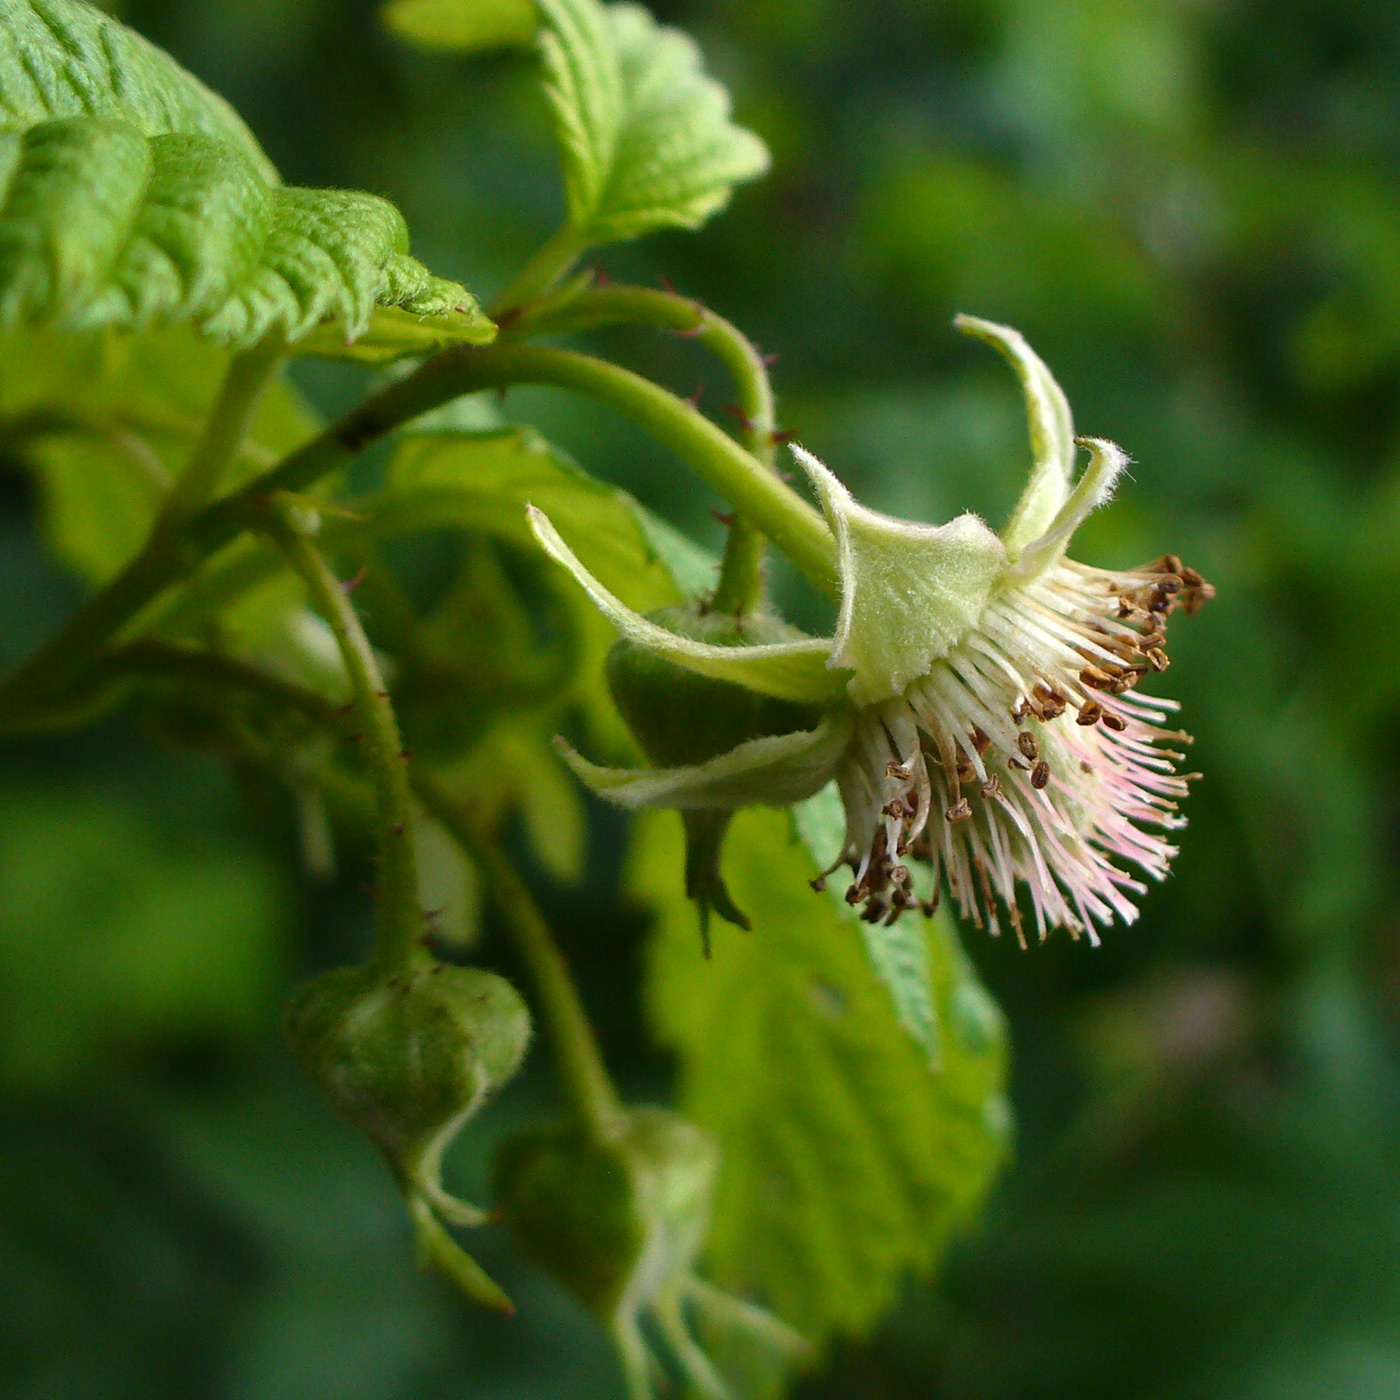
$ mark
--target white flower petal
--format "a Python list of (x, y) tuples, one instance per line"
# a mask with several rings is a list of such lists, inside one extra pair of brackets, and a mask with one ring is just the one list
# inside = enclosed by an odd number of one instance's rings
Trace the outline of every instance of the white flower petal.
[(1025, 395), (1034, 463), (1031, 475), (1002, 535), (1009, 555), (1015, 561), (1023, 549), (1047, 530), (1069, 493), (1074, 463), (1074, 437), (1072, 417), (1066, 397), (1046, 366), (1015, 329), (961, 314), (954, 319), (954, 327), (989, 344), (1001, 352), (1017, 372)]
[(1021, 583), (1041, 577), (1062, 558), (1073, 534), (1092, 511), (1109, 500), (1118, 479), (1131, 460), (1121, 448), (1106, 439), (1083, 437), (1074, 440), (1090, 452), (1090, 462), (1074, 489), (1041, 536), (1026, 546), (1010, 572)]
[(853, 670), (848, 690), (857, 704), (873, 703), (896, 696), (950, 651), (977, 621), (993, 585), (1006, 565), (1006, 551), (998, 537), (978, 518), (967, 513), (940, 527), (906, 522), (870, 510), (857, 503), (836, 477), (805, 449), (795, 445), (792, 450), (810, 476), (837, 541), (842, 594), (837, 628), (828, 665)]
[(749, 740), (702, 764), (660, 769), (625, 769), (602, 767), (588, 762), (562, 739), (555, 742), (566, 763), (587, 786), (604, 798), (631, 809), (647, 807), (684, 809), (731, 808), (759, 804), (782, 807), (809, 797), (829, 782), (847, 748), (855, 722), (851, 711), (845, 708), (826, 714), (814, 730)]
[(754, 646), (725, 646), (703, 643), (670, 632), (629, 609), (588, 572), (543, 512), (527, 504), (530, 527), (544, 550), (571, 573), (590, 598), (626, 638), (689, 670), (780, 699), (805, 703), (824, 703), (841, 696), (844, 680), (827, 667), (831, 644), (822, 638)]

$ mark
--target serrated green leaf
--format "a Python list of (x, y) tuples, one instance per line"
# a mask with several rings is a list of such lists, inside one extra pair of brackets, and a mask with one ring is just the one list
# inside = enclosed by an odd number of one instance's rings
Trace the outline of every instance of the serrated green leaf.
[(535, 0), (391, 0), (383, 9), (384, 22), (398, 37), (424, 47), (468, 51), (528, 45), (534, 38), (538, 25)]
[(193, 321), (207, 336), (244, 348), (273, 333), (293, 343), (330, 320), (352, 341), (369, 329), (376, 307), (400, 307), (412, 317), (459, 316), (451, 324), (469, 340), (484, 336), (483, 319), (466, 289), (434, 276), (408, 254), (407, 230), (399, 212), (384, 199), (357, 192), (282, 188), (275, 171), (232, 109), (163, 53), (81, 0), (0, 0), (0, 324), (87, 329)]
[[(0, 440), (33, 466), (41, 487), (46, 534), (57, 555), (95, 586), (108, 580), (141, 547), (169, 484), (182, 468), (217, 395), (229, 362), (229, 352), (184, 327), (138, 336), (107, 332), (75, 337), (57, 332), (17, 332), (0, 338)], [(225, 480), (230, 489), (243, 483), (313, 436), (318, 423), (292, 388), (279, 377), (265, 391), (249, 433)]]
[[(927, 937), (922, 921), (914, 916), (902, 917), (890, 924), (860, 920), (844, 897), (852, 878), (843, 868), (826, 877), (826, 890), (842, 919), (860, 932), (873, 968), (889, 990), (899, 1022), (924, 1050), (932, 1067), (939, 1067), (941, 1050), (938, 1015), (934, 1000)], [(796, 832), (818, 869), (828, 869), (844, 845), (844, 808), (835, 783), (792, 809)]]
[(627, 240), (665, 226), (697, 227), (727, 203), (735, 185), (761, 176), (770, 164), (767, 149), (756, 135), (731, 123), (727, 90), (703, 71), (700, 49), (681, 31), (657, 25), (644, 8), (631, 4), (602, 5), (596, 0), (538, 0), (544, 24), (539, 38), (549, 98), (563, 155), (569, 220), (582, 244)]
[(720, 1285), (769, 1307), (815, 1340), (868, 1330), (909, 1273), (929, 1270), (981, 1202), (1008, 1148), (1004, 1026), (945, 920), (918, 921), (925, 935), (940, 1029), (941, 1070), (931, 1071), (926, 1053), (902, 1027), (850, 920), (807, 884), (818, 869), (782, 814), (754, 809), (738, 813), (725, 849), (724, 879), (755, 925), (751, 934), (721, 928), (710, 962), (701, 955), (694, 913), (683, 898), (681, 826), (671, 814), (649, 814), (637, 825), (629, 888), (659, 912), (649, 958), (648, 1002), (656, 1031), (681, 1056), (681, 1111), (720, 1139), (723, 1163), (707, 1251), (709, 1270)]

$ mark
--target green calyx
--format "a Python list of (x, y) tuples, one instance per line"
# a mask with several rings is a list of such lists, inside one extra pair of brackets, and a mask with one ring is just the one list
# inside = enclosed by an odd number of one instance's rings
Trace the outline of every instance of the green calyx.
[[(636, 642), (621, 637), (612, 647), (607, 658), (607, 679), (617, 707), (648, 758), (658, 767), (698, 764), (730, 750), (746, 740), (814, 728), (821, 715), (820, 707), (765, 695), (737, 683), (720, 680), (683, 667)], [(802, 633), (770, 615), (756, 614), (738, 618), (728, 614), (701, 612), (695, 604), (662, 609), (649, 615), (649, 620), (677, 635), (712, 645), (740, 648), (803, 640)]]
[[(649, 760), (658, 767), (697, 765), (728, 752), (746, 741), (813, 729), (821, 719), (820, 707), (781, 699), (689, 670), (624, 637), (613, 645), (607, 659), (608, 682), (617, 707)], [(751, 924), (729, 895), (719, 868), (723, 841), (732, 813), (720, 808), (684, 813), (687, 848), (686, 889), (701, 911), (702, 934), (708, 951), (708, 918), (711, 911), (746, 930)], [(802, 639), (802, 633), (768, 614), (754, 614), (738, 618), (727, 613), (703, 612), (694, 604), (658, 610), (649, 619), (674, 634), (712, 645), (738, 647), (778, 644)]]
[(337, 1110), (368, 1135), (386, 1159), (409, 1203), (424, 1261), (435, 1264), (476, 1301), (509, 1312), (510, 1302), (448, 1235), (440, 1222), (469, 1226), (485, 1223), (487, 1214), (447, 1194), (440, 1181), (442, 1154), (459, 1130), (518, 1069), (531, 1035), (530, 1015), (522, 998), (505, 979), (483, 970), (435, 963), (401, 976), (388, 976), (373, 964), (324, 972), (307, 983), (292, 1001), (287, 1018), (289, 1040), (300, 1067)]
[(509, 1137), (500, 1147), (495, 1168), (495, 1197), (521, 1247), (609, 1327), (627, 1323), (666, 1294), (678, 1291), (691, 1271), (708, 1226), (709, 1208), (718, 1166), (718, 1150), (709, 1136), (683, 1119), (660, 1109), (629, 1109), (620, 1132), (601, 1140), (582, 1125), (564, 1122), (532, 1126)]

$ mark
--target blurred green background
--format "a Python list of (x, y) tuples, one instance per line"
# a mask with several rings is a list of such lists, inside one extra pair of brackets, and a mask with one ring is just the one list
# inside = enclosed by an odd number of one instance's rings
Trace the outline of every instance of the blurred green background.
[[(1376, 0), (662, 0), (656, 14), (692, 29), (775, 157), (775, 171), (700, 236), (666, 235), (603, 257), (614, 277), (674, 280), (775, 349), (783, 418), (872, 505), (935, 521), (968, 507), (1000, 520), (1029, 461), (1020, 402), (1004, 366), (949, 330), (957, 309), (1018, 325), (1061, 377), (1082, 430), (1120, 440), (1138, 462), (1117, 503), (1076, 538), (1077, 558), (1116, 566), (1177, 551), (1220, 588), (1212, 608), (1175, 628), (1170, 691), (1183, 699), (1201, 771), (1174, 879), (1098, 952), (1062, 937), (1028, 954), (973, 934), (967, 946), (1012, 1019), (1018, 1150), (979, 1230), (959, 1244), (939, 1283), (915, 1285), (876, 1337), (844, 1346), (799, 1391), (807, 1400), (1218, 1397), (1296, 1400), (1400, 1397), (1400, 786), (1400, 343), (1400, 7)], [(554, 1286), (491, 1237), (479, 1255), (521, 1305), (514, 1323), (470, 1313), (414, 1269), (405, 1218), (383, 1167), (294, 1077), (278, 1031), (279, 1008), (297, 975), (360, 949), (371, 917), (353, 861), (331, 887), (300, 875), (287, 803), (254, 780), (162, 745), (132, 713), (80, 735), (7, 745), (0, 778), (0, 1395), (84, 1399), (437, 1400), (441, 1397), (608, 1397), (620, 1392), (602, 1336)], [(523, 60), (463, 61), (402, 51), (377, 29), (371, 0), (132, 0), (118, 11), (235, 102), (291, 182), (371, 188), (402, 205), (424, 260), (489, 296), (552, 228), (561, 204), (545, 112)], [(590, 883), (548, 899), (622, 1082), (636, 1096), (665, 1095), (672, 1068), (647, 1037), (637, 991), (646, 918), (616, 900), (621, 826), (598, 811)], [(571, 401), (518, 391), (507, 411), (534, 418), (583, 462), (712, 543), (711, 498), (628, 429)], [(0, 468), (0, 665), (47, 636), (79, 592), (41, 553), (27, 481)], [(550, 1095), (541, 1055), (450, 1163), (455, 1180), (479, 1189), (489, 1141)], [(707, 408), (728, 394), (685, 342), (621, 337), (607, 343), (685, 393), (708, 373)], [(327, 411), (355, 390), (347, 376), (304, 371), (302, 386)], [(815, 626), (815, 606), (780, 575), (785, 602)]]

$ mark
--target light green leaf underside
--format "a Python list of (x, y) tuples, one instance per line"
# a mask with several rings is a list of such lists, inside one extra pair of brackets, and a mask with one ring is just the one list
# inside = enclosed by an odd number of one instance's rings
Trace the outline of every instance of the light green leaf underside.
[(544, 26), (539, 37), (548, 96), (562, 150), (570, 222), (584, 244), (629, 239), (666, 226), (697, 227), (727, 203), (735, 184), (760, 177), (768, 169), (769, 153), (759, 137), (731, 123), (727, 90), (704, 73), (702, 55), (691, 39), (678, 30), (657, 26), (645, 9), (633, 4), (602, 5), (596, 0), (538, 0)]
[(941, 1072), (930, 1072), (926, 1053), (902, 1027), (850, 920), (807, 885), (817, 868), (781, 813), (753, 809), (737, 814), (725, 849), (724, 876), (736, 900), (754, 920), (752, 934), (720, 929), (711, 961), (703, 960), (678, 875), (684, 864), (680, 823), (664, 813), (641, 818), (631, 863), (630, 888), (659, 912), (649, 960), (648, 1005), (656, 1030), (681, 1058), (681, 1110), (721, 1141), (722, 1167), (707, 1251), (708, 1271), (718, 1284), (767, 1307), (814, 1339), (865, 1332), (892, 1300), (905, 1275), (930, 1269), (979, 1204), (1008, 1148), (1004, 1037), (1000, 1016), (973, 976), (949, 924), (923, 923), (941, 1030)]
[(343, 324), (322, 321), (295, 345), (296, 353), (373, 364), (383, 364), (409, 357), (426, 357), (455, 344), (488, 344), (496, 338), (496, 327), (470, 297), (458, 306), (436, 315), (422, 315), (397, 306), (376, 306), (365, 329), (354, 339)]
[[(933, 1070), (940, 1068), (941, 1044), (940, 1029), (932, 982), (927, 936), (922, 920), (909, 914), (890, 924), (860, 920), (844, 898), (852, 876), (843, 868), (826, 877), (826, 891), (841, 917), (861, 934), (873, 969), (889, 991), (898, 1021), (923, 1049)], [(844, 845), (844, 811), (836, 784), (832, 784), (792, 809), (796, 832), (819, 869), (829, 868)]]
[[(171, 482), (182, 468), (219, 391), (229, 353), (182, 327), (138, 337), (108, 332), (79, 336), (18, 332), (0, 338), (0, 438), (34, 467), (41, 486), (46, 533), (57, 555), (93, 585), (103, 584), (138, 551)], [(224, 486), (234, 489), (307, 440), (316, 431), (316, 420), (289, 385), (277, 378), (263, 396), (248, 437), (228, 473)]]
[(1032, 473), (1002, 535), (1010, 557), (1015, 560), (1023, 548), (1047, 529), (1069, 493), (1075, 457), (1072, 414), (1066, 397), (1046, 365), (1016, 329), (961, 314), (953, 320), (956, 328), (989, 344), (1001, 353), (1019, 376), (1025, 398), (1033, 459)]
[(751, 646), (727, 646), (704, 643), (671, 632), (624, 605), (585, 568), (544, 512), (532, 503), (529, 509), (529, 521), (539, 543), (550, 557), (567, 569), (596, 606), (627, 639), (684, 668), (784, 700), (818, 703), (838, 699), (843, 689), (843, 679), (828, 668), (829, 643), (816, 639)]
[(809, 797), (828, 781), (849, 742), (853, 726), (851, 713), (844, 710), (826, 714), (814, 730), (751, 739), (702, 764), (662, 769), (625, 769), (601, 767), (588, 761), (566, 744), (561, 746), (563, 757), (580, 779), (596, 793), (627, 808), (728, 809), (751, 805), (785, 806)]
[(390, 0), (383, 12), (384, 22), (398, 37), (424, 47), (463, 51), (529, 45), (536, 34), (538, 24), (535, 0)]
[(0, 0), (0, 324), (87, 329), (193, 321), (205, 335), (242, 348), (272, 333), (295, 343), (323, 321), (336, 321), (343, 340), (364, 334), (377, 306), (395, 306), (419, 317), (462, 313), (473, 337), (481, 334), (479, 312), (466, 289), (432, 275), (409, 255), (404, 219), (389, 202), (360, 192), (282, 188), (275, 171), (231, 109), (166, 55), (78, 0)]

